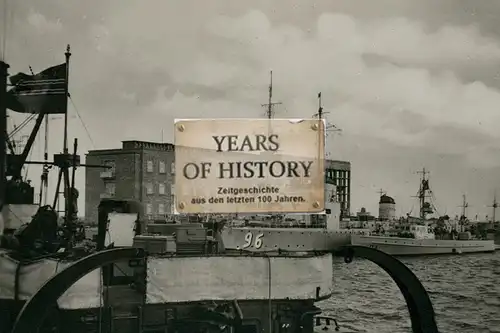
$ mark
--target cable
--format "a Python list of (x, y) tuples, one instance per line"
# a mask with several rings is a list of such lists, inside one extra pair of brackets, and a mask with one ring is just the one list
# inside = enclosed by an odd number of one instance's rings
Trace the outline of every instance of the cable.
[(69, 99), (74, 108), (77, 115), (81, 123), (84, 128), (89, 139), (91, 143), (93, 148), (95, 149), (95, 145), (93, 140), (88, 129), (79, 112), (71, 96), (69, 96)]
[(33, 120), (37, 114), (31, 114), (31, 115), (24, 119), (19, 126), (15, 127), (13, 131), (11, 133), (10, 132), (8, 137), (9, 139), (11, 138), (26, 126), (29, 122)]
[[(24, 180), (27, 180), (28, 172), (29, 172), (29, 168), (30, 164), (25, 164), (25, 175)], [(33, 149), (30, 149), (28, 156), (28, 160), (30, 160), (32, 156), (33, 150), (35, 149), (31, 148)]]
[(269, 310), (268, 308), (269, 314), (269, 332), (272, 333), (273, 329), (272, 310), (272, 283), (271, 258), (268, 254), (267, 256), (268, 262), (268, 304)]
[(100, 282), (99, 289), (99, 302), (98, 329), (98, 333), (102, 333), (102, 326), (104, 299), (103, 301), (104, 295), (104, 288), (103, 271), (101, 266), (99, 269), (99, 277)]

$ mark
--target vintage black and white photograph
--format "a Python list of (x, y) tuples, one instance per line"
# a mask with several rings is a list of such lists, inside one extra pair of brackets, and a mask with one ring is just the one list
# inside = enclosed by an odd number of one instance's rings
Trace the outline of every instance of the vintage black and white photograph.
[(500, 3), (492, 0), (317, 0), (313, 1), (163, 0), (0, 0), (0, 139), (0, 270), (0, 333), (308, 333), (331, 332), (422, 333), (500, 333), (500, 31)]

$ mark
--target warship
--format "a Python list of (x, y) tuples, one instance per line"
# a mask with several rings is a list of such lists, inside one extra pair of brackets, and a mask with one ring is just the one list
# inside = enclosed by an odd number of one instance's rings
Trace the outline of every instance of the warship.
[(424, 169), (420, 172), (422, 176), (420, 183), (420, 187), (417, 195), (420, 205), (420, 214), (419, 218), (413, 218), (409, 216), (406, 220), (400, 223), (398, 231), (387, 236), (387, 233), (380, 235), (352, 235), (351, 240), (351, 245), (366, 246), (377, 249), (393, 256), (408, 256), (431, 255), (452, 254), (494, 252), (496, 248), (493, 240), (472, 239), (470, 232), (460, 232), (454, 229), (450, 231), (445, 230), (442, 226), (448, 218), (444, 216), (437, 220), (438, 227), (432, 228), (433, 221), (427, 220), (426, 216), (434, 211), (432, 203), (427, 200), (430, 196), (431, 191), (428, 178), (425, 176), (429, 173)]
[[(0, 332), (20, 333), (43, 332), (242, 332), (277, 332), (352, 331), (339, 320), (324, 314), (317, 302), (331, 298), (334, 290), (332, 252), (330, 246), (294, 248), (286, 246), (287, 239), (275, 238), (269, 246), (273, 251), (255, 253), (241, 248), (237, 251), (227, 251), (220, 231), (224, 226), (217, 222), (150, 225), (141, 220), (141, 205), (134, 201), (103, 199), (98, 207), (98, 231), (94, 241), (87, 240), (83, 226), (77, 220), (77, 204), (78, 192), (75, 187), (75, 173), (78, 167), (107, 167), (80, 163), (76, 139), (71, 154), (67, 145), (67, 105), (70, 50), (68, 45), (65, 63), (32, 75), (18, 74), (10, 77), (12, 88), (7, 91), (7, 63), (0, 61), (0, 135), (3, 141), (0, 151), (0, 200), (2, 211), (0, 262)], [(394, 279), (404, 296), (409, 310), (413, 332), (438, 333), (432, 304), (425, 289), (413, 273), (398, 260), (380, 251), (365, 247), (345, 246), (344, 259), (347, 264), (355, 257), (366, 258), (376, 263)], [(65, 114), (65, 124), (63, 153), (54, 155), (54, 161), (27, 161), (28, 152), (45, 117), (52, 113)], [(42, 187), (52, 166), (59, 169), (58, 186), (62, 183), (65, 203), (63, 217), (56, 211), (58, 192), (52, 204), (44, 205), (45, 197), (35, 204), (33, 186), (21, 176), (20, 170), (29, 163), (43, 165)], [(22, 154), (7, 153), (8, 137), (6, 127), (6, 109), (36, 115), (36, 125)]]
[[(325, 176), (325, 211), (319, 214), (299, 214), (256, 216), (250, 216), (237, 220), (230, 221), (222, 231), (221, 236), (227, 250), (237, 251), (242, 249), (254, 252), (262, 252), (293, 249), (299, 251), (331, 251), (335, 253), (340, 253), (342, 248), (351, 243), (351, 234), (365, 234), (367, 230), (345, 229), (340, 229), (341, 207), (338, 197), (337, 187), (333, 180)], [(268, 103), (261, 105), (266, 107), (266, 117), (272, 120), (274, 113), (274, 106), (282, 104), (272, 100), (273, 91), (272, 70), (270, 76)], [(321, 91), (318, 95), (318, 111), (312, 116), (324, 122), (325, 113), (322, 102), (322, 96)], [(326, 124), (325, 129), (325, 145), (328, 132), (341, 130), (333, 124)], [(283, 244), (283, 247), (277, 248), (275, 244)]]

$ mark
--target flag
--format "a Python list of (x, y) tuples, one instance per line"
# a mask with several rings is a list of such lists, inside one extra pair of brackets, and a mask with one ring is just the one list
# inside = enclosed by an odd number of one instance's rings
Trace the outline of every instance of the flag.
[(39, 73), (34, 75), (30, 75), (23, 73), (19, 73), (10, 77), (10, 82), (14, 87), (7, 92), (7, 108), (13, 111), (23, 113), (39, 113), (44, 112), (50, 114), (65, 114), (67, 107), (66, 84), (66, 63), (48, 68)]

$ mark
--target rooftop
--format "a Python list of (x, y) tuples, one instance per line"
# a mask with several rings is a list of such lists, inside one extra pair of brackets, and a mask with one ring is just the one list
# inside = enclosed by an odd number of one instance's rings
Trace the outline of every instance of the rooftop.
[(169, 151), (174, 151), (174, 145), (170, 143), (164, 143), (152, 142), (133, 140), (129, 140), (125, 141), (122, 141), (122, 147), (120, 148), (108, 149), (90, 150), (87, 155), (96, 155), (107, 154), (122, 153), (127, 151), (144, 150)]

